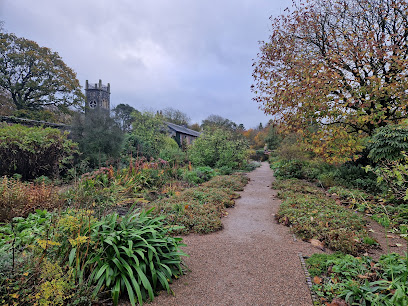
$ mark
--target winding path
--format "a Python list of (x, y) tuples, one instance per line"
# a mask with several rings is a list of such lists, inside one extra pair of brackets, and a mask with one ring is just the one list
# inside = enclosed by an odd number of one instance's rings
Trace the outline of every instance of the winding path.
[(207, 235), (188, 235), (184, 239), (187, 246), (183, 249), (191, 256), (185, 260), (187, 265), (191, 271), (173, 283), (171, 287), (174, 292), (174, 296), (163, 293), (158, 296), (151, 305), (303, 305), (313, 305), (300, 262), (298, 254), (310, 255), (319, 251), (309, 244), (301, 241), (295, 241), (288, 228), (276, 223), (274, 216), (281, 202), (275, 198), (276, 192), (269, 187), (273, 179), (273, 174), (266, 162), (262, 166), (249, 174), (250, 181), (241, 194), (241, 198), (237, 200), (234, 208), (228, 210), (229, 216), (223, 220), (224, 227), (222, 231)]

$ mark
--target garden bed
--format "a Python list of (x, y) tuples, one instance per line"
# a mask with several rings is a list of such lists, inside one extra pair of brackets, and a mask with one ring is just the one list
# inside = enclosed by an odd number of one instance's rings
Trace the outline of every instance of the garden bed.
[(308, 241), (312, 239), (320, 242), (322, 249), (326, 247), (335, 251), (342, 251), (351, 254), (359, 254), (364, 252), (378, 243), (371, 238), (366, 228), (366, 221), (359, 215), (336, 203), (336, 201), (326, 196), (325, 192), (309, 183), (295, 179), (276, 181), (273, 186), (275, 189), (279, 189), (278, 196), (283, 200), (276, 217), (279, 222), (292, 227), (293, 232), (303, 240)]

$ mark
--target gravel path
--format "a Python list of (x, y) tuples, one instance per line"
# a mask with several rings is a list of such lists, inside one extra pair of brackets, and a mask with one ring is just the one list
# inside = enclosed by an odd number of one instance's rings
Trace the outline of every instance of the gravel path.
[(207, 235), (188, 235), (183, 239), (187, 245), (184, 249), (190, 256), (185, 261), (191, 271), (173, 283), (171, 287), (174, 292), (174, 296), (163, 293), (155, 299), (151, 305), (299, 305), (313, 305), (300, 262), (298, 254), (309, 255), (320, 252), (308, 243), (294, 240), (288, 228), (276, 223), (274, 216), (280, 204), (279, 200), (275, 198), (276, 192), (269, 187), (273, 179), (273, 175), (267, 163), (263, 163), (261, 167), (249, 174), (250, 181), (241, 194), (241, 198), (236, 201), (236, 207), (228, 210), (229, 215), (223, 221), (224, 227), (222, 231)]

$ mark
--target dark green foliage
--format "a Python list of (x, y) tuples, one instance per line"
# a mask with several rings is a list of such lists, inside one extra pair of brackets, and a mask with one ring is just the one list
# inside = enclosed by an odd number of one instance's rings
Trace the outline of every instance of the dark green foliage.
[(374, 173), (377, 177), (377, 181), (379, 189), (383, 191), (383, 195), (386, 200), (393, 203), (400, 204), (406, 203), (408, 199), (408, 156), (403, 152), (404, 160), (384, 161), (380, 161), (373, 169), (370, 165), (365, 168), (368, 173)]
[(0, 175), (7, 175), (20, 174), (24, 180), (33, 179), (42, 175), (52, 177), (58, 177), (60, 173), (72, 165), (74, 155), (78, 153), (76, 144), (67, 139), (67, 133), (64, 133), (57, 129), (37, 127), (28, 127), (16, 124), (8, 126), (10, 125), (0, 125)]
[(376, 175), (372, 173), (367, 173), (361, 165), (350, 162), (337, 166), (331, 165), (323, 162), (307, 160), (291, 159), (288, 160), (271, 157), (270, 160), (271, 164), (270, 167), (274, 170), (274, 174), (277, 178), (284, 179), (295, 178), (318, 182), (321, 186), (328, 188), (336, 185), (340, 185), (349, 188), (359, 188), (375, 194), (380, 192), (383, 190), (378, 187)]
[(36, 42), (7, 33), (0, 32), (0, 77), (0, 87), (9, 93), (14, 105), (17, 110), (38, 110), (52, 106), (60, 112), (68, 113), (70, 106), (80, 106), (84, 99), (79, 82), (74, 71), (66, 65), (58, 54), (45, 47), (40, 47)]
[(267, 144), (267, 148), (270, 150), (274, 150), (278, 148), (282, 140), (282, 136), (278, 134), (276, 129), (273, 125), (269, 125), (267, 134), (265, 138), (265, 143)]
[(133, 120), (132, 113), (135, 112), (139, 113), (136, 109), (131, 106), (127, 104), (120, 104), (113, 108), (112, 111), (114, 115), (114, 119), (118, 124), (123, 132), (130, 132), (131, 126)]
[(306, 162), (306, 161), (297, 160), (293, 160), (285, 161), (281, 160), (283, 161), (279, 161), (272, 163), (271, 162), (271, 167), (274, 171), (274, 174), (276, 178), (283, 179), (296, 178), (301, 179), (305, 179), (306, 177), (305, 167), (307, 163)]
[(404, 158), (401, 152), (408, 152), (408, 127), (404, 125), (387, 125), (387, 126), (379, 128), (376, 133), (370, 140), (368, 147), (370, 150), (368, 157), (375, 162), (387, 160), (388, 161), (403, 160)]
[(114, 119), (103, 111), (92, 111), (85, 115), (85, 117), (78, 116), (74, 122), (72, 134), (73, 139), (79, 143), (79, 148), (82, 155), (82, 160), (86, 159), (89, 163), (90, 168), (93, 169), (103, 165), (115, 163), (120, 157), (123, 138), (123, 133)]
[(227, 130), (219, 129), (205, 131), (198, 139), (197, 138), (188, 151), (189, 157), (194, 166), (207, 166), (213, 168), (228, 167), (232, 169), (238, 169), (244, 165), (247, 157), (249, 147), (246, 139), (242, 136)]
[(376, 180), (376, 176), (372, 173), (367, 173), (362, 165), (351, 162), (348, 162), (338, 167), (335, 173), (335, 179), (336, 183), (348, 188), (356, 188), (361, 189), (374, 194), (380, 193), (382, 190), (378, 186)]
[(251, 150), (251, 154), (249, 155), (249, 159), (256, 161), (267, 161), (268, 159), (268, 155), (266, 154), (264, 149), (259, 149), (257, 150)]

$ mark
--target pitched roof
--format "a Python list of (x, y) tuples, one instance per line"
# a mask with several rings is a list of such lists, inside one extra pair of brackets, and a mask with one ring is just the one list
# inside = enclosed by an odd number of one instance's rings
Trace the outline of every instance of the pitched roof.
[(197, 137), (200, 136), (201, 133), (187, 128), (179, 125), (173, 124), (175, 123), (166, 122), (165, 123), (169, 128), (170, 129), (174, 130), (174, 131), (189, 135)]

